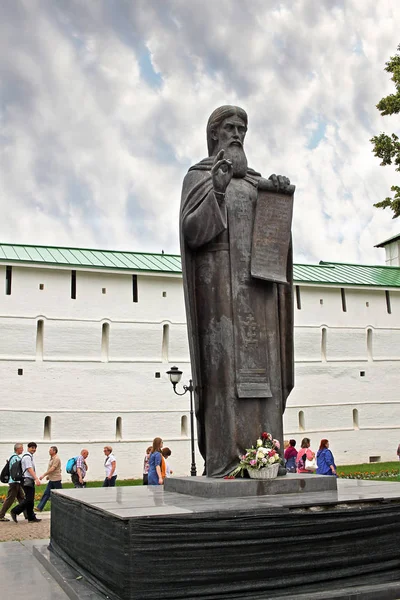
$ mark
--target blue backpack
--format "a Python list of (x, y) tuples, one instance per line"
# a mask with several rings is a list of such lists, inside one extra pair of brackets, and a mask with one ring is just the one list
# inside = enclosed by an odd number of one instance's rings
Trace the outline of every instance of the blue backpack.
[(66, 472), (69, 474), (75, 474), (77, 471), (77, 457), (73, 457), (69, 459), (66, 464)]

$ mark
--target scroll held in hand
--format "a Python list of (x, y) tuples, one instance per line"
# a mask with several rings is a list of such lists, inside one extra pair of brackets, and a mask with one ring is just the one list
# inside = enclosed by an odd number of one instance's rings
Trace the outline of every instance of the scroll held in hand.
[(291, 233), (291, 226), (293, 210), (293, 195), (266, 190), (259, 189), (256, 209), (252, 243), (251, 268), (251, 273), (253, 277), (277, 283), (289, 283), (287, 279), (287, 264)]

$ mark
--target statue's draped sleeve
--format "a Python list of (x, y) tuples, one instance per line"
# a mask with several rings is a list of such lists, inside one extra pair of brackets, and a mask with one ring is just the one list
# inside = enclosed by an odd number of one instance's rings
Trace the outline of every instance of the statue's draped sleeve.
[(225, 205), (221, 207), (218, 203), (213, 191), (211, 175), (208, 173), (192, 171), (186, 175), (183, 186), (182, 203), (182, 231), (184, 239), (190, 249), (196, 249), (211, 241), (219, 234), (227, 228), (227, 218)]
[(192, 375), (194, 386), (195, 409), (197, 420), (197, 433), (199, 450), (204, 459), (206, 458), (204, 408), (202, 394), (202, 383), (200, 365), (200, 352), (198, 336), (197, 307), (195, 288), (195, 263), (193, 251), (210, 241), (227, 227), (225, 209), (221, 210), (212, 191), (212, 183), (210, 171), (198, 169), (188, 171), (183, 183), (180, 216), (180, 236), (183, 282), (187, 321), (188, 337), (190, 351)]

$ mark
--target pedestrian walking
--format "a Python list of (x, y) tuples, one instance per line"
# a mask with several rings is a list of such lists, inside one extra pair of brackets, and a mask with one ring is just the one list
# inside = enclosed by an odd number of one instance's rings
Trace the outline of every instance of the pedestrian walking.
[[(13, 505), (16, 500), (20, 503), (25, 499), (25, 494), (24, 494), (21, 482), (14, 481), (12, 478), (10, 473), (7, 496), (0, 510), (0, 522), (6, 522), (10, 520), (5, 516), (9, 508)], [(21, 455), (23, 452), (23, 444), (17, 442), (14, 446), (14, 454), (10, 457), (9, 462), (9, 468), (11, 472), (12, 465), (21, 460)]]
[(143, 485), (148, 485), (148, 479), (149, 463), (149, 459), (151, 454), (152, 448), (152, 446), (149, 446), (146, 451), (145, 458), (144, 456), (143, 471)]
[(82, 449), (80, 454), (77, 458), (76, 463), (76, 473), (71, 474), (71, 479), (73, 483), (75, 488), (82, 488), (86, 487), (85, 478), (88, 470), (88, 466), (86, 460), (89, 454), (88, 449)]
[(106, 457), (104, 465), (106, 472), (106, 476), (103, 483), (103, 487), (115, 487), (115, 483), (117, 478), (116, 461), (115, 457), (112, 453), (112, 446), (104, 446), (104, 453)]
[(10, 513), (14, 522), (17, 523), (17, 516), (26, 510), (28, 522), (35, 523), (42, 521), (35, 516), (34, 509), (35, 485), (40, 485), (40, 481), (37, 475), (34, 460), (34, 455), (37, 449), (37, 444), (31, 441), (28, 445), (28, 452), (22, 455), (21, 464), (23, 475), (23, 490), (26, 498), (16, 507), (13, 508)]
[(162, 455), (164, 459), (165, 463), (165, 477), (169, 477), (173, 474), (173, 470), (171, 468), (169, 461), (169, 457), (170, 457), (172, 453), (170, 449), (171, 448), (165, 447), (163, 448), (162, 449)]
[(48, 482), (45, 490), (39, 502), (38, 506), (34, 510), (38, 512), (42, 512), (47, 502), (50, 498), (52, 489), (62, 489), (61, 462), (58, 456), (58, 448), (55, 446), (50, 446), (49, 453), (50, 458), (47, 471), (40, 477), (41, 482), (46, 477)]
[(161, 453), (163, 444), (162, 440), (159, 436), (153, 439), (152, 451), (149, 460), (148, 485), (163, 485), (162, 466), (163, 458)]

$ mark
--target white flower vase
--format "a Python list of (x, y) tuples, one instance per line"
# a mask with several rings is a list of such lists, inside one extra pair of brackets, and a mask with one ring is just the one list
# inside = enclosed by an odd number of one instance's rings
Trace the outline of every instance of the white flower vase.
[(279, 468), (279, 462), (275, 463), (276, 464), (266, 466), (260, 469), (248, 469), (249, 477), (253, 479), (272, 479), (277, 477)]

